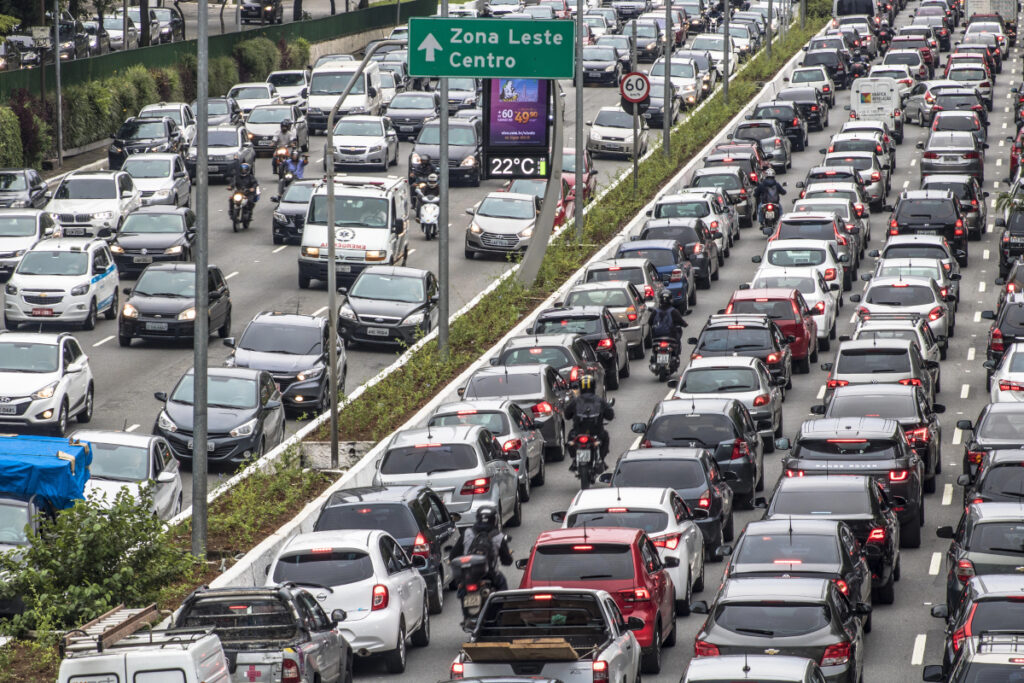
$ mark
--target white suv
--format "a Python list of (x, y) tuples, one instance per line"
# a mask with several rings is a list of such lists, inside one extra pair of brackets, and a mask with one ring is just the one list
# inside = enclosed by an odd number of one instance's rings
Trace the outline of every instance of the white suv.
[(94, 393), (93, 375), (86, 356), (75, 338), (66, 333), (19, 333), (0, 330), (0, 426), (47, 428), (61, 437), (66, 433), (69, 420), (74, 416), (81, 423), (88, 423), (93, 416)]
[(25, 253), (5, 287), (5, 301), (4, 316), (8, 328), (15, 329), (23, 322), (80, 322), (85, 330), (95, 328), (98, 313), (103, 312), (108, 320), (116, 319), (118, 309), (118, 295), (119, 275), (107, 244), (104, 240), (88, 238), (52, 238), (39, 241)]
[(129, 174), (123, 171), (74, 171), (65, 176), (50, 198), (46, 208), (61, 225), (62, 235), (69, 237), (95, 234), (100, 237), (112, 239), (126, 215), (142, 205), (141, 194)]

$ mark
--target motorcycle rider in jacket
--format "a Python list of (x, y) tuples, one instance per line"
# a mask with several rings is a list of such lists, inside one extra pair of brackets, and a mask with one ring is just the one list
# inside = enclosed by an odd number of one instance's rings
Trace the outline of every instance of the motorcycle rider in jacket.
[[(595, 381), (594, 376), (588, 373), (583, 375), (580, 379), (580, 391), (579, 396), (573, 399), (565, 409), (565, 418), (573, 420), (573, 425), (568, 436), (570, 442), (579, 434), (584, 433), (592, 435), (600, 439), (600, 448), (599, 452), (602, 464), (601, 469), (605, 469), (605, 460), (609, 450), (610, 437), (604, 425), (605, 421), (614, 419), (614, 410), (609, 402), (595, 393)], [(574, 458), (569, 470), (576, 471), (576, 465)]]

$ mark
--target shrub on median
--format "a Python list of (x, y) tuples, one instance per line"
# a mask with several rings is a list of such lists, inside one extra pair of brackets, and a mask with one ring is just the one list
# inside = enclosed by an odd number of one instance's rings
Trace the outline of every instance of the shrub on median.
[(13, 110), (8, 107), (0, 107), (0, 167), (17, 167), (22, 165), (23, 153), (21, 135), (19, 127), (19, 120)]
[(281, 63), (281, 54), (276, 45), (269, 38), (259, 37), (239, 42), (235, 45), (232, 53), (238, 65), (239, 73), (243, 81), (264, 81), (269, 73), (279, 68)]

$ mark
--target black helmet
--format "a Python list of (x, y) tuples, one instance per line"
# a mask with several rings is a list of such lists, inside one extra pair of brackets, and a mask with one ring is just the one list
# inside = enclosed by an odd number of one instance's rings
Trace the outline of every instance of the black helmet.
[(479, 508), (476, 514), (476, 520), (477, 524), (483, 527), (494, 528), (496, 527), (497, 517), (495, 508), (491, 506), (485, 506), (480, 508)]
[(595, 385), (594, 387), (595, 380), (592, 374), (587, 373), (581, 376), (579, 382), (579, 386), (581, 394), (593, 394), (595, 390)]
[(292, 123), (291, 119), (286, 118), (280, 122), (281, 130), (285, 132), (291, 129)]
[(669, 307), (672, 303), (672, 297), (671, 293), (667, 290), (662, 290), (659, 295), (658, 300), (660, 307), (665, 308)]

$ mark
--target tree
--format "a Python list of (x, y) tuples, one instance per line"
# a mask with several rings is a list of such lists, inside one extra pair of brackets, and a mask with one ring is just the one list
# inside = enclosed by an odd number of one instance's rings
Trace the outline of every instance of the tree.
[(302, 20), (302, 15), (303, 11), (302, 6), (302, 0), (294, 0), (293, 5), (293, 21), (297, 22)]
[(101, 24), (105, 16), (113, 12), (117, 9), (121, 7), (121, 0), (92, 0), (92, 5)]
[(139, 4), (141, 25), (140, 46), (147, 46), (152, 44), (154, 36), (151, 35), (151, 25), (149, 19), (150, 7), (149, 0), (140, 0)]

